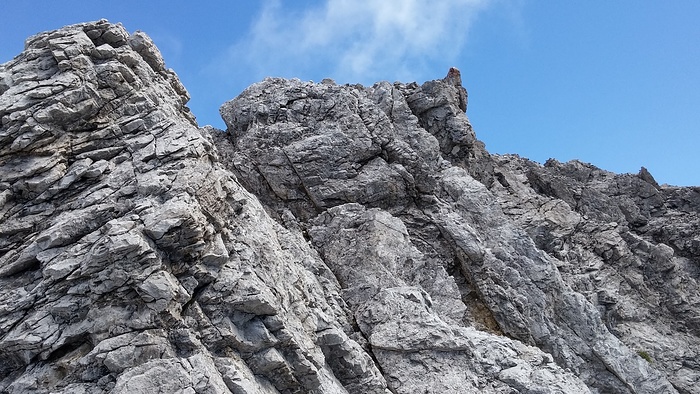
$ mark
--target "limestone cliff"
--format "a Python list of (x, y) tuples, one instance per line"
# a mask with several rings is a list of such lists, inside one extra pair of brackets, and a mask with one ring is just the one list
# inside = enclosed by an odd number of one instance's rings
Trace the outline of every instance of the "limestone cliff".
[(220, 108), (227, 132), (198, 127), (187, 107), (188, 94), (145, 33), (128, 34), (121, 26), (102, 21), (71, 26), (29, 38), (22, 54), (0, 67), (0, 362), (0, 393), (587, 393), (698, 393), (700, 338), (700, 189), (659, 186), (644, 168), (638, 175), (616, 175), (579, 162), (538, 164), (516, 156), (491, 156), (477, 138), (464, 112), (467, 97), (457, 70), (424, 85), (380, 82), (370, 87), (267, 78)]

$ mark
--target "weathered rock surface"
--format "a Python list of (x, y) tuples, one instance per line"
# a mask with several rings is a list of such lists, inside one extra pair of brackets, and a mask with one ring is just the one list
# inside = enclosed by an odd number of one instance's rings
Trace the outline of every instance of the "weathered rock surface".
[(379, 83), (369, 87), (266, 78), (220, 108), (228, 133), (198, 126), (186, 106), (188, 94), (145, 33), (128, 34), (121, 26), (102, 21), (68, 27), (29, 38), (24, 52), (0, 68), (0, 361), (0, 393), (513, 393), (699, 393), (700, 291), (700, 189), (659, 186), (645, 168), (636, 175), (615, 175), (580, 162), (536, 164), (518, 156), (491, 156), (477, 139), (466, 115), (467, 96), (456, 68), (444, 79), (419, 84)]
[(505, 212), (518, 227), (525, 229), (540, 249), (557, 258), (557, 267), (566, 283), (594, 304), (607, 328), (630, 348), (651, 358), (653, 367), (665, 373), (672, 384), (681, 392), (698, 392), (700, 377), (698, 366), (700, 324), (698, 310), (700, 299), (699, 275), (700, 261), (700, 188), (660, 187), (645, 168), (638, 174), (614, 174), (577, 161), (563, 164), (551, 159), (543, 166), (515, 156), (496, 157), (496, 181), (491, 186)]

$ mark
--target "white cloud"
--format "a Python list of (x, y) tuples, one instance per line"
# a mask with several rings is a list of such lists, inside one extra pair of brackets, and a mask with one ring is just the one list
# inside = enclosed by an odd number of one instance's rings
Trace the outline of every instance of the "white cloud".
[(255, 79), (270, 76), (298, 77), (304, 79), (331, 77), (340, 82), (354, 82), (369, 83), (382, 79), (410, 81), (422, 77), (428, 68), (435, 65), (443, 66), (445, 72), (463, 48), (470, 26), (477, 15), (492, 0), (446, 0), (442, 1), (416, 0), (327, 0), (321, 4), (301, 9), (290, 8), (302, 2), (267, 2), (248, 34), (231, 47), (223, 63), (228, 70), (236, 73), (245, 72), (252, 73)]

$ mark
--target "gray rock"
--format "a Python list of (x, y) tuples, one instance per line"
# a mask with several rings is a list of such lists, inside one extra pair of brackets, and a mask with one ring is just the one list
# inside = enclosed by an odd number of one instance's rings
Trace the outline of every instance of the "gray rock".
[(560, 163), (552, 159), (543, 166), (515, 156), (498, 157), (497, 173), (502, 181), (492, 185), (491, 190), (498, 195), (506, 214), (528, 233), (540, 248), (558, 259), (558, 269), (564, 281), (596, 306), (607, 328), (630, 348), (649, 359), (652, 366), (666, 374), (670, 382), (681, 392), (695, 393), (700, 377), (697, 371), (687, 367), (689, 358), (694, 359), (698, 349), (698, 323), (693, 305), (697, 305), (698, 289), (698, 254), (693, 244), (697, 238), (698, 218), (698, 188), (682, 188), (658, 185), (644, 168), (638, 175), (610, 173), (581, 162)]
[[(429, 296), (431, 305), (442, 320), (462, 326), (487, 328), (549, 351), (558, 365), (575, 373), (597, 392), (676, 392), (663, 373), (639, 356), (637, 346), (627, 343), (607, 323), (595, 300), (586, 297), (559, 269), (566, 263), (541, 245), (536, 235), (510, 214), (510, 207), (520, 207), (520, 201), (501, 184), (528, 182), (528, 174), (501, 170), (499, 157), (489, 156), (475, 137), (467, 119), (460, 111), (459, 95), (451, 80), (427, 82), (424, 86), (380, 83), (372, 87), (328, 85), (273, 79), (252, 86), (220, 110), (229, 127), (230, 142), (217, 143), (241, 183), (257, 194), (274, 215), (289, 210), (308, 232), (323, 259), (337, 277), (350, 310), (356, 310), (388, 289), (414, 286)], [(590, 223), (565, 201), (553, 200), (522, 208), (518, 217), (562, 225), (550, 238), (557, 239)], [(602, 252), (622, 240), (613, 233), (588, 233)], [(503, 374), (501, 382), (517, 389), (527, 386), (516, 382), (517, 369)], [(609, 215), (611, 204), (591, 201), (590, 214)], [(653, 184), (643, 199), (648, 206), (656, 204)], [(388, 381), (393, 390), (400, 390), (407, 378)], [(361, 190), (376, 190), (377, 199), (368, 198)], [(400, 167), (401, 181), (391, 174)], [(524, 193), (538, 194), (526, 185)], [(397, 338), (394, 347), (405, 346)], [(626, 211), (635, 212), (629, 203)]]
[(228, 131), (198, 126), (186, 105), (189, 95), (146, 34), (126, 32), (123, 27), (99, 20), (29, 37), (24, 53), (0, 67), (0, 354), (0, 392), (15, 393), (381, 393), (695, 393), (700, 384), (698, 286), (700, 190), (659, 185), (650, 173), (616, 175), (579, 162), (537, 164), (516, 156), (489, 155), (465, 116), (467, 96), (458, 70), (424, 85), (381, 82), (369, 87), (266, 78), (220, 108)]
[[(312, 392), (347, 393), (343, 384), (373, 388), (367, 392), (385, 392), (386, 383), (375, 364), (352, 337), (351, 317), (339, 293), (338, 283), (299, 231), (291, 232), (271, 219), (255, 197), (246, 192), (220, 163), (210, 130), (198, 128), (185, 105), (188, 95), (173, 73), (166, 70), (158, 50), (144, 33), (127, 34), (121, 26), (101, 21), (71, 26), (29, 38), (25, 52), (2, 67), (0, 150), (1, 193), (0, 250), (0, 387), (0, 392), (16, 393), (133, 392), (230, 392), (241, 393)], [(335, 346), (347, 352), (340, 358), (327, 351)], [(328, 332), (335, 332), (341, 343), (328, 343)], [(343, 372), (347, 366), (356, 366), (354, 376)]]

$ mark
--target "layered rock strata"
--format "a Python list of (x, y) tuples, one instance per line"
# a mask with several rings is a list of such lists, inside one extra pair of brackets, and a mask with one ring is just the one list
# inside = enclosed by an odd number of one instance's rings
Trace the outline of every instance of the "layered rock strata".
[(695, 393), (700, 382), (697, 360), (700, 311), (698, 304), (700, 190), (659, 186), (645, 169), (636, 175), (616, 175), (579, 162), (538, 164), (516, 156), (491, 156), (477, 139), (465, 113), (467, 97), (458, 71), (422, 85), (381, 82), (370, 87), (271, 79), (255, 84), (220, 109), (229, 130), (200, 129), (187, 108), (188, 94), (145, 33), (128, 34), (121, 26), (102, 21), (71, 26), (29, 38), (21, 55), (0, 66), (0, 355), (0, 392), (15, 393), (446, 393)]

